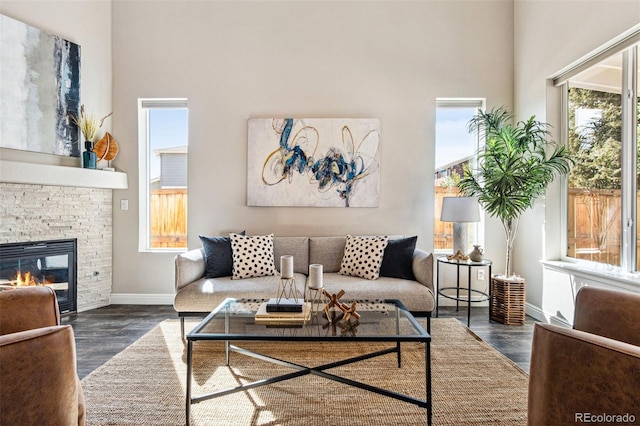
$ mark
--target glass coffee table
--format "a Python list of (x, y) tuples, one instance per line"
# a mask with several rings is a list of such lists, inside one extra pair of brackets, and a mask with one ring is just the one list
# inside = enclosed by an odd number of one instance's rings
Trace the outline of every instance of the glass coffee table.
[[(226, 299), (195, 327), (187, 336), (186, 426), (190, 425), (191, 405), (215, 398), (311, 374), (403, 401), (426, 409), (428, 426), (432, 424), (431, 359), (430, 348), (431, 337), (399, 300), (356, 300), (359, 319), (352, 317), (347, 321), (343, 319), (341, 311), (331, 312), (332, 323), (341, 324), (341, 332), (318, 335), (316, 328), (318, 320), (328, 322), (322, 311), (312, 314), (312, 319), (304, 324), (256, 324), (255, 315), (264, 300), (258, 299)], [(192, 396), (193, 364), (194, 341), (225, 341), (226, 365), (229, 365), (229, 353), (234, 352), (290, 368), (296, 371), (204, 395)], [(397, 353), (397, 366), (401, 368), (401, 342), (419, 342), (425, 344), (425, 364), (426, 380), (425, 399), (420, 399), (329, 373), (327, 370), (337, 367), (392, 353)], [(351, 342), (388, 342), (391, 347), (370, 353), (330, 363), (311, 367), (303, 366), (278, 359), (236, 346), (236, 342), (242, 341), (321, 342), (333, 342), (347, 344)], [(296, 333), (281, 331), (295, 327)], [(349, 305), (353, 301), (343, 301)]]

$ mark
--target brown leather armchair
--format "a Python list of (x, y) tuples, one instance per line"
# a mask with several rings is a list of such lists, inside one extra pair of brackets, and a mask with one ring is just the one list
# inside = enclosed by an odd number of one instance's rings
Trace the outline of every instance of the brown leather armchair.
[(582, 287), (576, 297), (573, 329), (546, 324), (535, 324), (530, 369), (528, 405), (528, 425), (564, 425), (586, 423), (638, 424), (640, 420), (640, 294), (589, 287)]
[(70, 325), (60, 325), (60, 316), (55, 294), (49, 287), (26, 287), (13, 290), (0, 291), (0, 425), (85, 425), (85, 410), (84, 397), (77, 374), (74, 334)]

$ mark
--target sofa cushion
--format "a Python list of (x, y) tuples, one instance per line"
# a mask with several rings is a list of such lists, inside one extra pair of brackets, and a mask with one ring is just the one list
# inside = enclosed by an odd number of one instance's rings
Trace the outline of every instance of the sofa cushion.
[(334, 236), (330, 237), (311, 237), (309, 240), (309, 264), (323, 264), (323, 272), (330, 273), (339, 272), (344, 253), (346, 238), (345, 236)]
[[(216, 236), (210, 237), (198, 235), (202, 243), (205, 255), (205, 277), (212, 278), (227, 276), (231, 276), (233, 263), (231, 243), (229, 236)], [(244, 235), (246, 231), (242, 231), (239, 235)]]
[(266, 276), (275, 275), (275, 270), (273, 243), (273, 234), (258, 236), (248, 236), (232, 233), (230, 235), (233, 257), (233, 279), (237, 279)]
[(288, 237), (274, 236), (274, 260), (276, 264), (276, 268), (279, 268), (280, 257), (283, 255), (292, 255), (294, 260), (294, 272), (304, 274), (308, 274), (309, 256), (309, 237)]
[(380, 236), (368, 237), (347, 235), (346, 243), (343, 257), (339, 273), (343, 275), (355, 276), (372, 280), (379, 278), (381, 262), (383, 257), (384, 251), (388, 243), (388, 237), (384, 236)]
[(417, 236), (394, 239), (389, 239), (388, 244), (384, 251), (382, 262), (380, 269), (380, 276), (398, 278), (402, 279), (415, 280), (415, 278), (412, 267), (413, 256), (417, 241)]

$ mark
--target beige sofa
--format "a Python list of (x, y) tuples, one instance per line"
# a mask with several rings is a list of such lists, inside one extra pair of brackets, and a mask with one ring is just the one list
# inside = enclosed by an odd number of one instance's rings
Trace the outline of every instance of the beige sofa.
[[(382, 277), (372, 280), (338, 274), (346, 243), (346, 237), (283, 237), (275, 236), (273, 242), (274, 258), (278, 267), (280, 255), (293, 255), (296, 286), (301, 293), (305, 294), (309, 264), (322, 264), (324, 273), (323, 278), (325, 290), (333, 294), (345, 290), (344, 300), (379, 299), (399, 299), (413, 315), (429, 317), (428, 326), (430, 328), (430, 316), (435, 307), (433, 280), (433, 255), (418, 249), (414, 251), (412, 262), (412, 270), (416, 280)], [(175, 288), (174, 307), (181, 319), (182, 334), (184, 338), (184, 318), (188, 316), (202, 316), (211, 311), (227, 298), (252, 298), (265, 299), (276, 297), (279, 284), (279, 275), (233, 280), (229, 276), (217, 278), (205, 278), (205, 254), (202, 248), (179, 254), (175, 259)]]

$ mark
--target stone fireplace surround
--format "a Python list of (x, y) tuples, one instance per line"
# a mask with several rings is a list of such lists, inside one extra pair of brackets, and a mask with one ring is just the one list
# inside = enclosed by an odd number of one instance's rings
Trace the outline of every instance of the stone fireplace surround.
[[(46, 173), (39, 173), (40, 179), (26, 178), (16, 178), (10, 171), (14, 165), (7, 161), (0, 161), (0, 238), (0, 243), (6, 243), (77, 238), (77, 292), (78, 312), (89, 310), (110, 304), (112, 281), (112, 233), (113, 221), (112, 208), (113, 188), (126, 188), (126, 174), (112, 172), (92, 171), (60, 166), (47, 166)], [(99, 178), (109, 173), (108, 180), (118, 180), (115, 184), (91, 183), (96, 177)], [(89, 174), (89, 179), (78, 179), (78, 174)], [(64, 173), (71, 173), (74, 178), (70, 179)], [(30, 174), (23, 171), (19, 174), (23, 176)], [(81, 185), (90, 185), (99, 187), (85, 187)], [(29, 183), (19, 183), (20, 179)], [(38, 170), (43, 171), (39, 165)]]
[(0, 183), (0, 243), (13, 243), (17, 242), (77, 238), (78, 250), (77, 274), (78, 288), (78, 312), (108, 305), (110, 301), (112, 277), (112, 190), (108, 189), (86, 188)]

